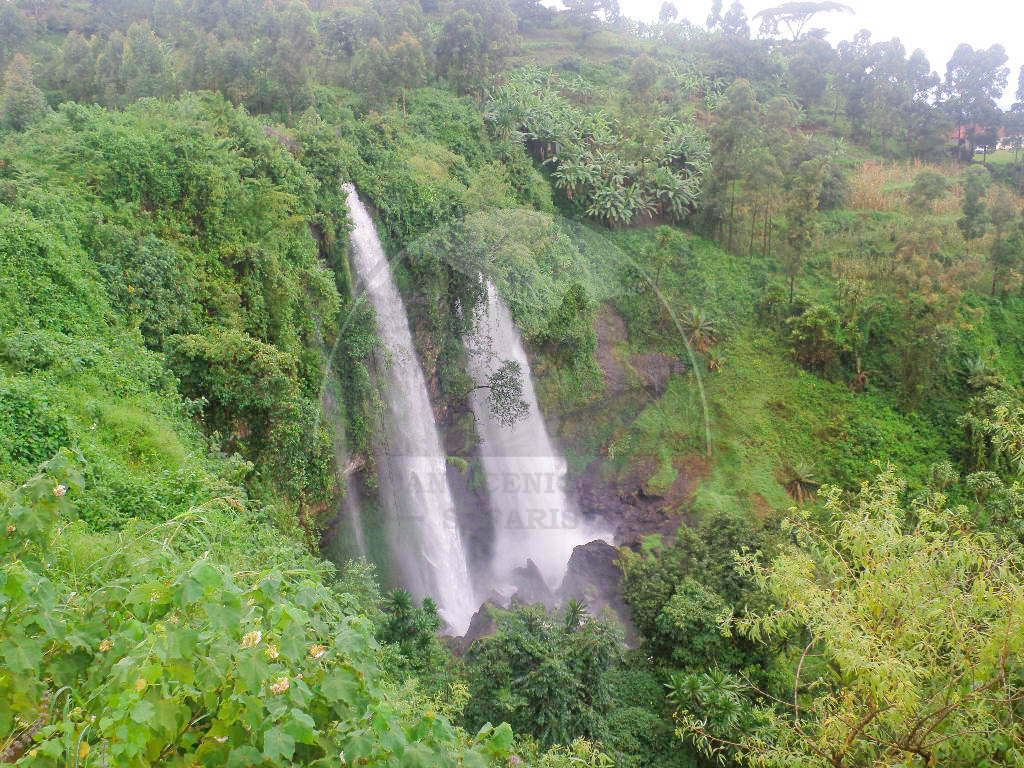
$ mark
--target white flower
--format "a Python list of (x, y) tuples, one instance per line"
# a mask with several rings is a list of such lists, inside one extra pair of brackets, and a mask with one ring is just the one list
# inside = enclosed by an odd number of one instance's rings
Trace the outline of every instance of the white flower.
[(65, 496), (68, 490), (66, 486), (62, 484), (59, 484), (53, 488), (53, 494), (56, 496), (61, 497)]
[(280, 694), (286, 692), (290, 686), (290, 682), (287, 676), (278, 677), (274, 683), (269, 686), (270, 691), (275, 694)]
[(276, 660), (279, 656), (279, 652), (276, 644), (269, 643), (266, 647), (264, 652), (267, 657), (272, 660)]
[(223, 743), (227, 741), (228, 737), (226, 736), (223, 736), (219, 737), (215, 737), (215, 741), (219, 743)]
[(309, 650), (309, 654), (311, 658), (315, 659), (319, 659), (323, 657), (326, 653), (327, 648), (323, 645), (319, 644), (314, 644)]
[(242, 640), (242, 648), (252, 648), (258, 645), (262, 639), (262, 632), (258, 630), (254, 630), (247, 633)]

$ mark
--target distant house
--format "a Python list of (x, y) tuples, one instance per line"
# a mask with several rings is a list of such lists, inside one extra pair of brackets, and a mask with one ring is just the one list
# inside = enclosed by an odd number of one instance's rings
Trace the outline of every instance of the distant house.
[[(1024, 139), (1024, 130), (1012, 130), (1008, 132), (1005, 127), (1000, 127), (996, 133), (996, 144), (998, 148), (1012, 148), (1018, 140)], [(949, 134), (949, 138), (957, 141), (958, 145), (963, 145), (967, 140), (970, 130), (970, 126), (961, 126)], [(974, 126), (974, 133), (976, 138), (985, 136), (989, 130), (986, 126)], [(975, 151), (983, 148), (979, 147)]]

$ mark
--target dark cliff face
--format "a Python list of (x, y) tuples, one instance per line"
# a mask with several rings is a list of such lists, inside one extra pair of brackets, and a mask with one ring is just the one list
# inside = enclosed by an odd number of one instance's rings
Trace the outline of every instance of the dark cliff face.
[[(603, 378), (604, 391), (602, 396), (573, 410), (558, 413), (548, 424), (558, 423), (558, 437), (569, 453), (575, 454), (577, 470), (569, 477), (573, 493), (584, 516), (603, 519), (615, 534), (615, 544), (636, 547), (643, 536), (656, 533), (671, 536), (685, 520), (691, 497), (706, 468), (699, 457), (680, 457), (673, 460), (674, 480), (664, 487), (650, 481), (659, 471), (659, 459), (653, 456), (624, 466), (617, 464), (613, 456), (613, 442), (646, 407), (665, 393), (672, 378), (686, 374), (690, 367), (675, 357), (658, 352), (631, 355), (629, 336), (625, 321), (610, 303), (604, 303), (595, 315), (596, 350), (595, 358)], [(595, 444), (594, 432), (601, 434), (602, 444)]]

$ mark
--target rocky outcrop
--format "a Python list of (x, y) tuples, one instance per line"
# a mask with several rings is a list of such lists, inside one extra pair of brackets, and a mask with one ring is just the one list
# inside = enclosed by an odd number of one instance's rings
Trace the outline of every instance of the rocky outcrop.
[(567, 572), (556, 595), (563, 600), (576, 599), (585, 602), (592, 614), (599, 615), (606, 609), (610, 610), (623, 626), (628, 644), (634, 645), (638, 637), (629, 608), (622, 595), (621, 581), (622, 575), (618, 565), (618, 549), (601, 540), (596, 540), (575, 548), (569, 561)]
[(602, 304), (598, 309), (595, 321), (597, 341), (595, 356), (604, 378), (606, 396), (611, 397), (621, 394), (627, 389), (627, 370), (619, 359), (615, 347), (628, 339), (625, 322), (610, 304)]
[[(671, 536), (681, 523), (701, 475), (700, 467), (692, 467), (689, 457), (673, 460), (674, 475), (665, 471), (657, 457), (636, 460), (627, 467), (619, 467), (599, 453), (587, 467), (572, 478), (575, 495), (585, 516), (602, 518), (615, 533), (616, 543), (634, 547), (644, 535), (655, 533)], [(611, 438), (612, 442), (645, 407), (665, 393), (673, 376), (683, 375), (690, 369), (682, 360), (659, 352), (629, 355), (629, 336), (625, 321), (610, 302), (599, 306), (595, 321), (597, 344), (595, 355), (604, 378), (604, 396), (565, 417), (570, 427), (559, 436), (569, 444), (588, 445), (593, 431), (586, 426), (594, 423), (622, 425)], [(650, 482), (655, 476), (662, 485)]]
[(605, 465), (603, 459), (596, 459), (575, 479), (574, 488), (581, 507), (587, 515), (600, 517), (614, 530), (616, 543), (634, 548), (643, 536), (656, 533), (672, 537), (681, 523), (686, 522), (689, 503), (699, 481), (706, 475), (707, 463), (693, 457), (676, 461), (677, 476), (671, 487), (661, 494), (652, 494), (644, 490), (645, 482), (657, 468), (657, 462), (653, 460), (631, 466), (630, 471), (609, 480), (601, 470)]
[(465, 635), (458, 639), (461, 653), (465, 653), (475, 640), (485, 637), (492, 636), (496, 633), (497, 626), (493, 611), (499, 607), (491, 602), (485, 602), (472, 617), (469, 626)]
[(465, 654), (476, 640), (494, 635), (497, 630), (497, 625), (494, 615), (496, 611), (507, 610), (510, 606), (509, 599), (492, 590), (486, 600), (472, 617), (466, 633), (461, 636), (443, 638), (453, 653), (460, 655)]
[(646, 353), (630, 356), (630, 363), (639, 381), (641, 387), (653, 397), (659, 397), (667, 391), (668, 382), (672, 375), (683, 375), (689, 368), (676, 358), (660, 353)]
[(548, 607), (552, 607), (556, 604), (557, 600), (545, 581), (538, 567), (532, 559), (528, 559), (525, 567), (515, 568), (513, 577), (516, 590), (513, 600), (528, 605), (541, 603)]

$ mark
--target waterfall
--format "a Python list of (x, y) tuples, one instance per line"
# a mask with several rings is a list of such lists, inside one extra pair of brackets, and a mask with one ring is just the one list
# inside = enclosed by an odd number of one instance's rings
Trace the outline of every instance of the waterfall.
[(503, 360), (511, 359), (519, 363), (523, 378), (523, 397), (529, 408), (526, 418), (509, 427), (496, 419), (487, 402), (487, 390), (477, 389), (470, 396), (482, 443), (480, 453), (496, 528), (492, 571), (497, 583), (510, 581), (514, 568), (524, 566), (527, 558), (532, 559), (551, 588), (556, 588), (564, 575), (574, 547), (594, 539), (565, 491), (566, 462), (553, 445), (540, 410), (530, 367), (520, 335), (509, 311), (492, 284), (487, 283), (487, 305), (477, 312), (468, 365), (471, 375), (482, 384)]
[(437, 602), (441, 616), (458, 634), (466, 630), (476, 605), (446, 472), (446, 462), (427, 391), (426, 382), (414, 348), (405, 309), (370, 214), (361, 201), (353, 185), (346, 185), (347, 205), (354, 226), (351, 235), (353, 265), (361, 288), (365, 291), (376, 314), (377, 335), (385, 351), (374, 355), (383, 402), (377, 449), (377, 463), (381, 498), (390, 527), (393, 555), (404, 583), (419, 600), (430, 595)]

